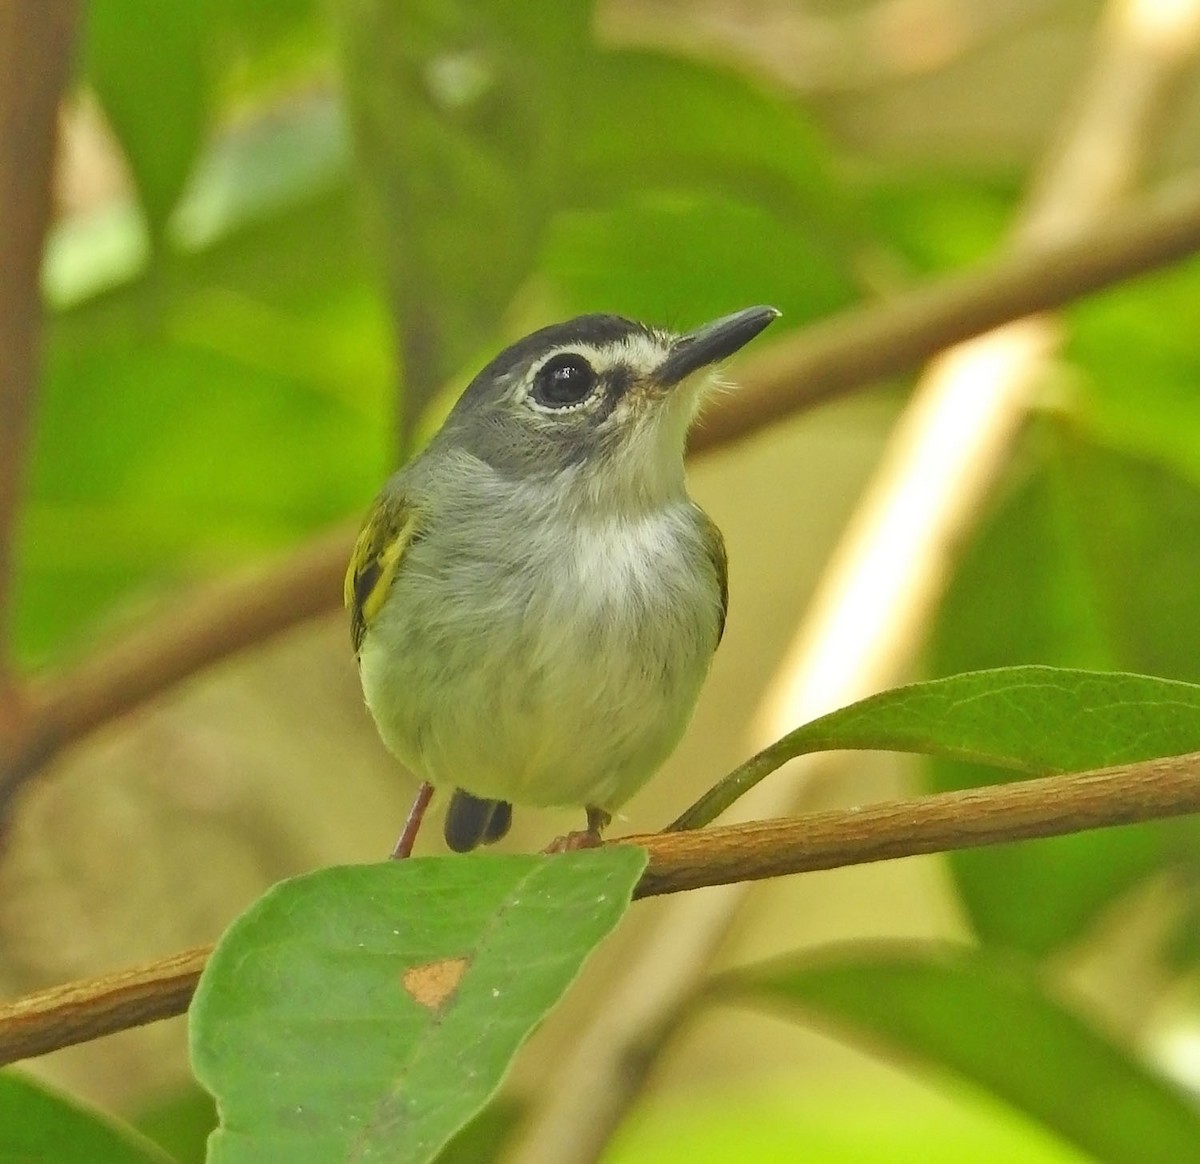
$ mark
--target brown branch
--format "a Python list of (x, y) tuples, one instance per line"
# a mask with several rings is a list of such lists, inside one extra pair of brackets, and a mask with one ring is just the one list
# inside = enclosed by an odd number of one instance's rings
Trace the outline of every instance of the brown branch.
[(182, 951), (155, 962), (96, 978), (77, 981), (30, 995), (0, 1009), (0, 1057), (6, 1063), (43, 1054), (140, 1025), (185, 1013), (212, 948), (207, 946)]
[[(647, 848), (651, 861), (634, 895), (638, 898), (925, 854), (1061, 835), (1200, 812), (1200, 752), (1070, 775), (1045, 777), (796, 817), (680, 833), (636, 835), (614, 840), (609, 844), (636, 844)], [(46, 990), (0, 1008), (0, 1065), (184, 1013), (212, 947), (197, 947), (147, 965)]]
[(337, 606), (341, 600), (342, 577), (354, 538), (353, 528), (345, 527), (312, 540), (271, 570), (220, 582), (108, 649), (100, 651), (72, 671), (30, 693), (28, 715), (14, 755), (0, 766), (0, 818), (18, 789), (58, 751), (207, 666)]
[[(1003, 257), (979, 271), (951, 277), (886, 304), (861, 307), (806, 329), (741, 365), (739, 391), (722, 397), (694, 437), (692, 453), (707, 453), (743, 438), (791, 414), (885, 376), (905, 373), (942, 348), (992, 327), (1049, 308), (1180, 259), (1200, 249), (1200, 175), (1194, 175), (1065, 243)], [(9, 759), (0, 758), (0, 812), (20, 787), (61, 749), (207, 665), (318, 614), (334, 611), (340, 602), (340, 579), (353, 541), (350, 529), (332, 532), (300, 549), (274, 571), (249, 582), (217, 585), (182, 610), (169, 612), (133, 637), (66, 674), (44, 683)]]
[(43, 243), (51, 217), (58, 105), (70, 72), (77, 19), (77, 0), (12, 0), (0, 6), (0, 741), (14, 712), (4, 706), (13, 696), (7, 667), (14, 529), (21, 492), (31, 404), (36, 388), (41, 315), (40, 270)]

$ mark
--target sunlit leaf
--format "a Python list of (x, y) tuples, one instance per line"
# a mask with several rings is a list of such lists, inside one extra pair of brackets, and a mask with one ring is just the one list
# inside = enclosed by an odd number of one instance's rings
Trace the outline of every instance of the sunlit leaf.
[(1193, 338), (1200, 333), (1200, 262), (1193, 261), (1156, 274), (1154, 278), (1085, 299), (1071, 308), (1068, 353), (1083, 375), (1072, 404), (1084, 425), (1106, 444), (1171, 465), (1195, 484), (1200, 484), (1200, 375), (1200, 351)]
[(931, 273), (984, 261), (1001, 247), (1010, 229), (1017, 196), (1017, 183), (1006, 184), (948, 173), (920, 170), (897, 173), (889, 172), (867, 181), (863, 200), (880, 241), (896, 251), (916, 273)]
[(586, 205), (653, 189), (700, 191), (736, 198), (767, 208), (811, 241), (822, 240), (833, 255), (859, 227), (856, 203), (844, 185), (833, 180), (830, 150), (800, 108), (782, 94), (757, 86), (743, 75), (659, 53), (610, 51), (597, 60), (593, 85), (571, 98), (575, 112), (572, 156), (581, 187), (573, 193), (578, 204)]
[(774, 1070), (766, 1087), (759, 1078), (739, 1086), (691, 1093), (653, 1104), (639, 1105), (604, 1156), (605, 1164), (787, 1164), (809, 1160), (817, 1164), (1034, 1164), (1094, 1164), (1094, 1160), (990, 1097), (963, 1087), (945, 1088), (946, 1097), (925, 1086), (879, 1086), (875, 1076), (831, 1072), (822, 1079), (803, 1068), (789, 1075)]

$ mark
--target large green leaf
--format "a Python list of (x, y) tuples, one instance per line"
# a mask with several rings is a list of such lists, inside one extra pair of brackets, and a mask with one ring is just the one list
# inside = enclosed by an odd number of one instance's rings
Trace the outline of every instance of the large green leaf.
[(382, 258), (395, 315), (404, 374), (403, 444), (433, 396), (495, 330), (505, 307), (532, 270), (542, 230), (565, 182), (563, 145), (572, 117), (572, 96), (586, 80), (593, 51), (587, 25), (589, 6), (576, 0), (540, 7), (438, 0), (340, 0), (339, 9), (346, 92), (362, 164), (373, 195), (383, 242)]
[(160, 235), (191, 171), (212, 114), (212, 80), (204, 36), (203, 6), (197, 3), (173, 3), (162, 0), (95, 0), (88, 6), (85, 69), (126, 154), (153, 235)]
[(837, 750), (890, 750), (964, 759), (1035, 774), (1072, 771), (1200, 750), (1200, 686), (1142, 675), (1028, 666), (967, 673), (892, 689), (864, 699), (801, 726), (735, 770), (671, 827), (694, 828), (707, 823), (739, 796), (788, 760), (811, 752)]
[(653, 52), (607, 52), (597, 59), (590, 84), (563, 95), (573, 109), (571, 143), (574, 205), (592, 205), (652, 189), (715, 193), (739, 198), (770, 210), (798, 232), (835, 250), (859, 230), (858, 208), (845, 186), (832, 178), (832, 160), (827, 146), (796, 103), (733, 72)]
[(806, 232), (759, 206), (703, 193), (655, 192), (622, 200), (606, 209), (563, 212), (552, 225), (541, 265), (573, 309), (588, 310), (619, 303), (621, 312), (635, 318), (685, 328), (744, 305), (767, 300), (780, 309), (788, 326), (796, 326), (847, 304), (857, 296), (851, 272)]
[(148, 1140), (114, 1120), (53, 1092), (17, 1072), (0, 1071), (0, 1164), (171, 1164), (169, 1157)]
[[(1074, 430), (1051, 424), (1035, 432), (1027, 450), (1024, 471), (965, 555), (938, 619), (931, 656), (937, 671), (1037, 661), (1075, 665), (1135, 668), (1193, 681), (1200, 681), (1200, 628), (1193, 581), (1200, 573), (1200, 490), (1161, 465), (1139, 460), (1085, 440)], [(1108, 903), (1169, 860), (1187, 859), (1198, 835), (1194, 820), (1182, 820), (950, 854), (951, 866), (975, 928), (983, 940), (1041, 953), (1078, 939)], [(936, 789), (976, 786), (996, 780), (996, 772), (976, 765), (939, 761), (930, 767)]]
[(291, 543), (299, 536), (359, 512), (389, 468), (392, 362), (386, 315), (375, 296), (349, 198), (343, 190), (279, 212), (198, 254), (166, 255), (154, 275), (52, 317), (18, 561), (17, 646), (25, 663), (33, 664), (82, 646), (113, 608), (182, 577), (235, 566)]
[(720, 981), (717, 996), (760, 1004), (836, 1030), (896, 1058), (963, 1079), (994, 1094), (1106, 1164), (1171, 1164), (1200, 1158), (1200, 1111), (1184, 1093), (1147, 1069), (1129, 1051), (1110, 1040), (1042, 986), (1038, 973), (1025, 964), (1003, 960), (988, 952), (953, 946), (878, 944), (740, 971)]
[(358, 1158), (406, 1164), (432, 1160), (451, 1136), (478, 1112), (499, 1084), (513, 1054), (574, 978), (583, 960), (623, 915), (647, 859), (643, 849), (619, 847), (553, 857), (478, 854), (325, 870), (275, 887), (226, 932), (205, 972), (190, 1013), (192, 1060), (197, 1077), (217, 1098), (222, 1124), (209, 1143), (212, 1164), (280, 1160), (305, 1164)]

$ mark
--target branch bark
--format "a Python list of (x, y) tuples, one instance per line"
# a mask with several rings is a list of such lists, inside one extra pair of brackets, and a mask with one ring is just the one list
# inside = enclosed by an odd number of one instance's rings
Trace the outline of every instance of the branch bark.
[(58, 105), (70, 72), (77, 20), (77, 0), (13, 0), (0, 6), (0, 653), (0, 746), (17, 717), (16, 695), (9, 672), (8, 636), (13, 565), (13, 539), (24, 468), (31, 407), (38, 375), (41, 312), (40, 269), (44, 239), (51, 217)]
[[(650, 863), (634, 895), (639, 898), (918, 855), (1053, 836), (1158, 819), (1200, 811), (1200, 752), (1080, 773), (1039, 778), (796, 817), (678, 833), (634, 835), (606, 843), (640, 845), (649, 851)], [(147, 965), (46, 990), (0, 1007), (0, 1065), (185, 1013), (212, 946), (183, 951)], [(424, 860), (462, 860), (449, 855)]]
[[(857, 308), (800, 332), (740, 366), (740, 390), (717, 401), (691, 444), (693, 455), (714, 452), (793, 414), (887, 376), (903, 374), (945, 346), (1031, 312), (1051, 308), (1182, 259), (1200, 250), (1200, 174), (1185, 179), (1067, 242), (1001, 258), (979, 271), (947, 278), (888, 303)], [(7, 757), (0, 754), (0, 816), (24, 783), (67, 746), (208, 665), (340, 605), (342, 573), (353, 543), (353, 530), (346, 526), (315, 539), (270, 571), (247, 580), (218, 584), (71, 671), (43, 681), (30, 692), (30, 707)]]

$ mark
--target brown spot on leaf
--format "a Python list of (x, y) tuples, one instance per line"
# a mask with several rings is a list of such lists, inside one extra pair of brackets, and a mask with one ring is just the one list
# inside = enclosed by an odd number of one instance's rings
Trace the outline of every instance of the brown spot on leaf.
[(404, 990), (420, 1005), (430, 1010), (437, 1010), (453, 996), (469, 964), (465, 956), (439, 960), (410, 967), (404, 971), (401, 979)]

